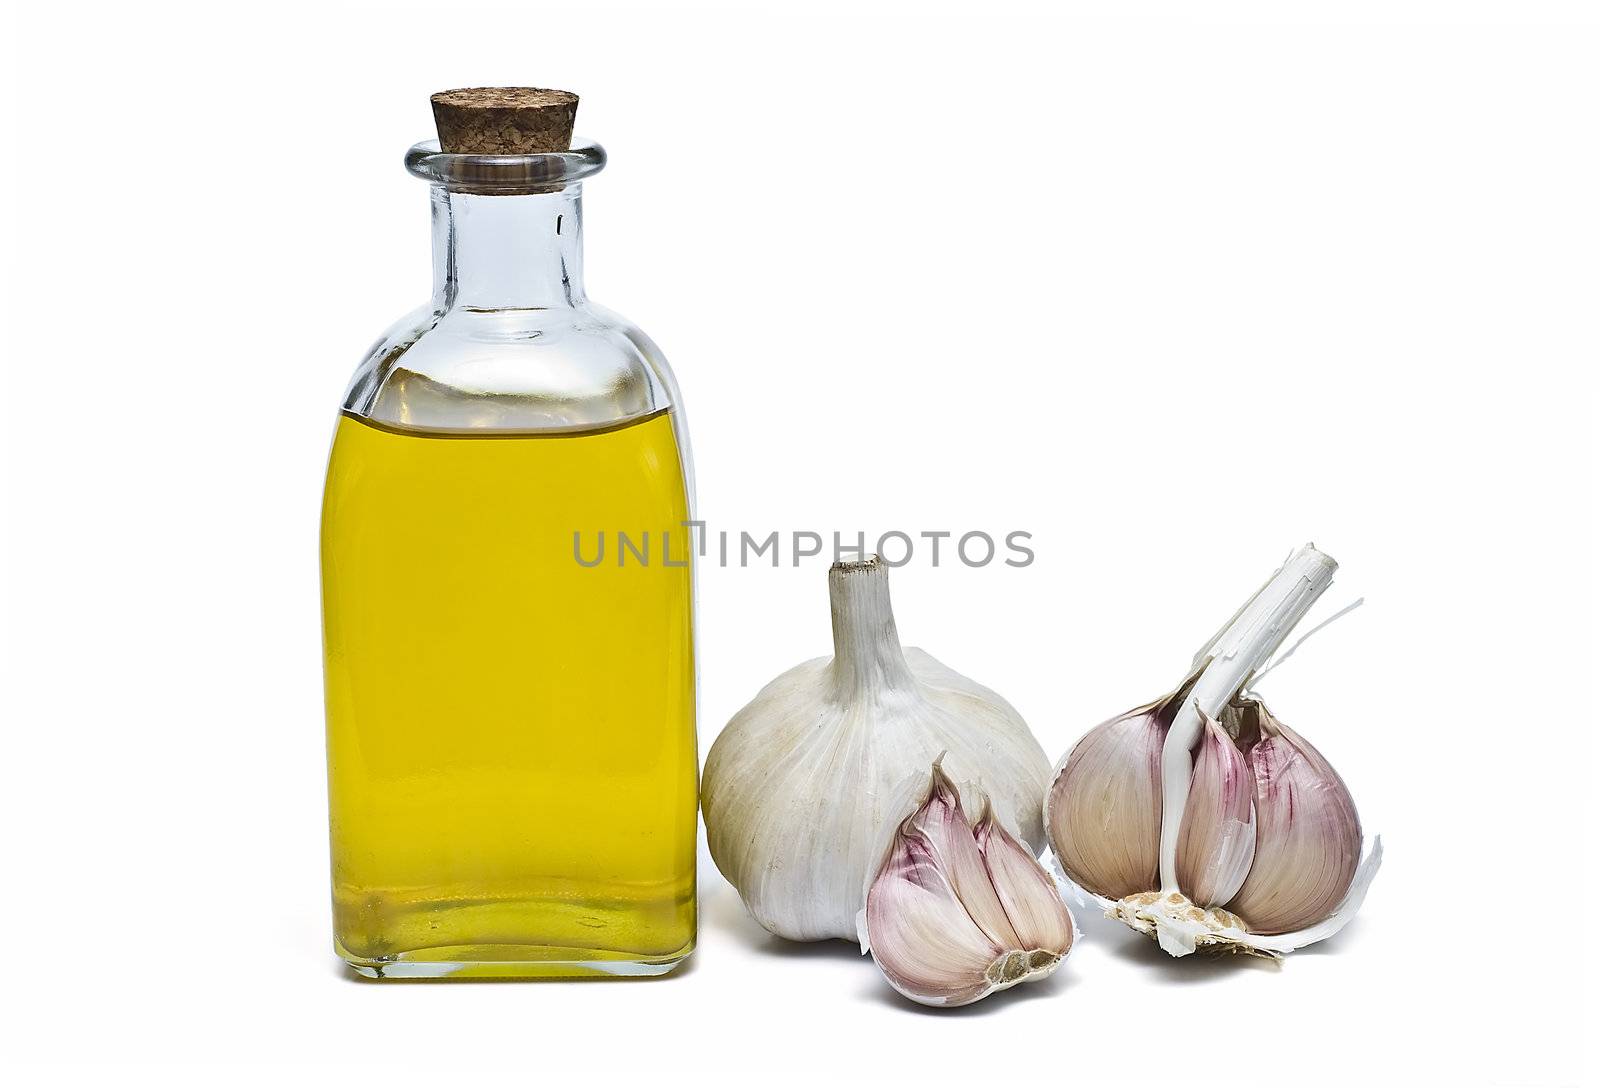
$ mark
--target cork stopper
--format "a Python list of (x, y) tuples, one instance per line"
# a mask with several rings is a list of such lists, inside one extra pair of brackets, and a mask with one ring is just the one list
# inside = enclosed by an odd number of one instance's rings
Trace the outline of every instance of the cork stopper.
[(567, 91), (524, 87), (458, 88), (432, 94), (431, 99), (441, 150), (450, 154), (525, 155), (565, 151), (570, 147), (578, 96)]

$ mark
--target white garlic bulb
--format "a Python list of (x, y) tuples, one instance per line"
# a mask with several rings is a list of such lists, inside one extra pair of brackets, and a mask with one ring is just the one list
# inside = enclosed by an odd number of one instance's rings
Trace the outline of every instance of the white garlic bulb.
[(961, 1006), (1022, 982), (1040, 979), (1053, 972), (1072, 947), (1075, 925), (1052, 880), (1033, 853), (996, 822), (986, 797), (975, 825), (963, 811), (960, 792), (935, 761), (927, 791), (918, 809), (895, 830), (889, 853), (868, 891), (863, 943), (893, 987), (908, 998), (929, 1006)]
[(881, 861), (892, 830), (926, 784), (929, 764), (943, 753), (946, 770), (960, 781), (977, 783), (990, 796), (996, 818), (1037, 852), (1043, 845), (1041, 808), (1050, 762), (1018, 713), (995, 693), (959, 675), (919, 649), (901, 647), (890, 607), (887, 567), (875, 555), (864, 561), (834, 564), (828, 574), (835, 654), (801, 664), (776, 678), (730, 721), (710, 749), (702, 781), (702, 806), (711, 856), (761, 926), (790, 940), (855, 939), (868, 881)]
[(1381, 841), (1361, 861), (1362, 830), (1350, 792), (1325, 757), (1241, 691), (1329, 584), (1336, 564), (1309, 545), (1295, 554), (1200, 654), (1195, 672), (1171, 695), (1100, 725), (1081, 740), (1058, 767), (1046, 799), (1046, 829), (1061, 870), (1078, 886), (1097, 897), (1108, 914), (1153, 937), (1172, 955), (1184, 955), (1206, 946), (1276, 956), (1335, 934), (1355, 915), (1381, 860)]

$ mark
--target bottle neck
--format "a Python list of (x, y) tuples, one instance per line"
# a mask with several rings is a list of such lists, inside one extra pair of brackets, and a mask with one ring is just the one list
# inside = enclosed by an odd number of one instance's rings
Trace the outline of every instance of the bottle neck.
[(446, 308), (485, 310), (570, 308), (584, 299), (581, 232), (581, 184), (572, 184), (557, 192), (536, 194), (482, 195), (451, 191), (441, 186), (433, 187), (434, 298)]

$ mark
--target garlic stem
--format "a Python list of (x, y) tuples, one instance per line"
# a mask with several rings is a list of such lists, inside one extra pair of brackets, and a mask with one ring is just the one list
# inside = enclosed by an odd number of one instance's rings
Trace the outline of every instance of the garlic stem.
[(1202, 732), (1204, 716), (1219, 718), (1224, 707), (1275, 652), (1330, 584), (1338, 564), (1309, 544), (1297, 550), (1201, 652), (1200, 659), (1210, 659), (1171, 724), (1162, 749), (1162, 815), (1160, 849), (1160, 879), (1163, 893), (1178, 891), (1177, 856), (1180, 831), (1192, 775), (1192, 751)]
[(828, 574), (835, 656), (832, 667), (838, 691), (845, 694), (882, 689), (906, 689), (912, 686), (912, 677), (900, 643), (890, 603), (887, 566), (874, 554), (864, 560), (834, 563)]

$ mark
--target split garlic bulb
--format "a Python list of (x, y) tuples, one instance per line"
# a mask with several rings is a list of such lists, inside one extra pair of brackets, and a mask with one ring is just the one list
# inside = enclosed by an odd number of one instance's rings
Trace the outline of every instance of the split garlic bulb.
[(1076, 884), (1099, 899), (1109, 915), (1154, 938), (1172, 955), (1185, 955), (1204, 945), (1276, 956), (1334, 934), (1355, 915), (1382, 858), (1379, 841), (1362, 862), (1362, 829), (1351, 794), (1328, 760), (1242, 689), (1330, 583), (1336, 564), (1309, 545), (1295, 554), (1198, 656), (1196, 670), (1173, 694), (1097, 726), (1074, 747), (1058, 768), (1046, 798), (1046, 829), (1061, 870)]
[(710, 749), (702, 781), (702, 806), (711, 856), (762, 927), (792, 940), (857, 939), (857, 915), (895, 824), (909, 811), (934, 759), (945, 753), (944, 766), (957, 780), (976, 783), (989, 795), (997, 821), (1036, 851), (1043, 847), (1042, 804), (1049, 760), (1017, 712), (998, 695), (954, 672), (919, 649), (901, 647), (891, 611), (887, 567), (875, 556), (863, 561), (834, 564), (828, 574), (835, 654), (799, 665), (776, 678), (730, 721)]
[(865, 911), (863, 943), (893, 987), (908, 998), (929, 1006), (962, 1006), (1019, 983), (1039, 979), (1053, 972), (1071, 948), (1076, 927), (1052, 880), (1032, 852), (997, 823), (987, 799), (982, 799), (979, 820), (973, 825), (962, 808), (960, 792), (935, 761), (927, 791), (917, 810), (896, 828), (888, 854), (870, 888)]

